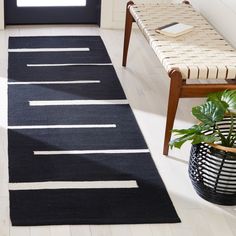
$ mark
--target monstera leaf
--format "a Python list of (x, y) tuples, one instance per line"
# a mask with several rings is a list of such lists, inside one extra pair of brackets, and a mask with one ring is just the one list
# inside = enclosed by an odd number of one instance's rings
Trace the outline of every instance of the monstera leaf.
[(213, 135), (204, 135), (203, 132), (206, 131), (210, 130), (211, 126), (203, 124), (198, 124), (200, 125), (195, 125), (188, 129), (182, 129), (176, 130), (176, 129), (171, 132), (175, 133), (179, 137), (170, 142), (170, 147), (172, 148), (174, 147), (179, 148), (187, 141), (192, 140), (192, 144), (195, 144), (203, 142), (202, 140), (204, 140), (204, 142), (208, 142), (209, 143), (214, 142), (218, 140), (218, 138)]
[(209, 130), (211, 127), (210, 125), (204, 124), (200, 124), (198, 125), (194, 125), (188, 129), (175, 129), (171, 131), (177, 135), (187, 135), (187, 134), (189, 135), (198, 133), (200, 134), (205, 131)]
[(182, 135), (182, 136), (173, 140), (169, 143), (170, 148), (173, 149), (171, 148), (175, 147), (180, 149), (185, 142), (190, 140), (194, 140), (193, 139), (195, 135), (196, 134), (185, 134), (187, 135)]
[(208, 97), (208, 101), (212, 101), (216, 103), (220, 106), (226, 107), (227, 110), (232, 113), (236, 114), (236, 90), (224, 90), (226, 91), (215, 93), (209, 94)]
[(177, 148), (181, 148), (183, 144), (187, 141), (192, 141), (192, 144), (198, 144), (203, 142), (208, 143), (213, 143), (220, 140), (220, 138), (215, 134), (217, 133), (214, 133), (210, 135), (198, 134), (189, 134), (183, 135), (175, 139), (170, 142), (170, 146), (171, 148), (175, 147)]
[(207, 101), (205, 104), (192, 108), (192, 114), (200, 121), (204, 124), (210, 125), (211, 126), (215, 124), (215, 122), (221, 121), (224, 117), (225, 112), (227, 107), (219, 105), (215, 102), (211, 101)]
[(195, 135), (194, 140), (193, 138), (192, 144), (198, 144), (203, 142), (206, 143), (213, 143), (217, 141), (219, 141), (222, 139), (215, 133), (214, 133), (210, 135), (198, 134), (200, 135)]

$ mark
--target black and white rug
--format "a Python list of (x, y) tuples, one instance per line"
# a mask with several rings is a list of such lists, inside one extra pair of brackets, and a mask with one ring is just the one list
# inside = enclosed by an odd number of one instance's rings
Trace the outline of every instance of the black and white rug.
[(146, 223), (174, 223), (180, 221), (152, 159), (148, 148), (141, 133), (116, 74), (102, 40), (99, 36), (78, 36), (57, 37), (10, 37), (9, 42), (9, 65), (8, 76), (9, 120), (8, 125), (10, 213), (12, 224), (18, 226), (72, 224), (113, 224)]

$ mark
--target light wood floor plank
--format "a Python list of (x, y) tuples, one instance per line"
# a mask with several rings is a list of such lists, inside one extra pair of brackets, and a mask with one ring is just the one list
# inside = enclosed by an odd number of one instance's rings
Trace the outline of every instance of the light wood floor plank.
[(62, 226), (50, 226), (51, 236), (71, 236), (70, 226), (66, 225), (64, 227), (64, 225)]
[(151, 228), (149, 224), (139, 224), (137, 225), (133, 225), (129, 226), (131, 227), (131, 235), (134, 236), (144, 236), (142, 235), (149, 236), (153, 236), (153, 234)]
[(30, 227), (10, 227), (10, 236), (30, 236)]
[(229, 226), (230, 226), (226, 220), (225, 217), (224, 213), (226, 213), (225, 211), (220, 208), (218, 209), (208, 209), (204, 208), (206, 209), (202, 211), (203, 218), (206, 220), (207, 219), (212, 219), (207, 222), (208, 223), (208, 227), (211, 229), (212, 233), (212, 235), (217, 236), (227, 235), (228, 236), (235, 236), (234, 232), (233, 231)]
[(112, 236), (124, 236), (122, 235), (131, 236), (132, 234), (130, 225), (113, 225), (112, 224), (111, 229)]
[(0, 236), (9, 236), (9, 228), (10, 224), (9, 217), (9, 207), (8, 198), (6, 197), (0, 197)]
[(71, 236), (92, 236), (91, 232), (90, 227), (89, 225), (78, 225), (73, 226), (70, 226), (71, 234)]
[(110, 225), (91, 225), (90, 227), (91, 231), (91, 235), (94, 236), (111, 236), (112, 234)]
[(174, 236), (171, 231), (170, 225), (166, 224), (154, 224), (150, 225), (150, 226), (152, 233), (153, 236)]
[(30, 236), (51, 236), (51, 234), (50, 227), (48, 226), (38, 226), (36, 227), (30, 227)]

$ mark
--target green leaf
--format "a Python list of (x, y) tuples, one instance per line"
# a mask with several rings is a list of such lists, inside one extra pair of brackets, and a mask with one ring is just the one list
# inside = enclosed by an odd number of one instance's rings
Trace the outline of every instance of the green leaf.
[(193, 140), (192, 143), (193, 144), (198, 144), (203, 142), (206, 143), (213, 143), (217, 141), (220, 141), (220, 137), (214, 136), (217, 134), (213, 133), (215, 134), (207, 135), (202, 134), (200, 135), (195, 135)]
[(171, 131), (177, 135), (193, 134), (199, 133), (199, 134), (203, 132), (204, 131), (208, 130), (212, 127), (211, 126), (203, 124), (198, 124), (200, 125), (194, 125), (188, 129), (175, 129)]
[(170, 142), (169, 144), (172, 150), (173, 147), (179, 148), (180, 149), (185, 142), (193, 139), (195, 135), (196, 134), (187, 134), (185, 135), (184, 135), (181, 137), (175, 139)]
[(187, 141), (194, 140), (195, 136), (205, 136), (205, 135), (201, 133), (204, 131), (210, 130), (211, 126), (202, 124), (198, 124), (200, 125), (193, 125), (191, 128), (187, 129), (176, 129), (172, 131), (172, 132), (181, 137), (179, 137), (170, 142), (170, 144), (169, 144), (171, 148), (175, 147), (177, 148), (181, 148), (182, 145)]
[(225, 110), (222, 106), (218, 106), (217, 103), (216, 103), (212, 101), (207, 101), (205, 104), (192, 108), (192, 114), (199, 120), (205, 124), (212, 126), (217, 122), (222, 120), (224, 118)]
[(192, 139), (192, 144), (198, 144), (203, 142), (206, 143), (213, 143), (221, 140), (219, 136), (218, 137), (216, 133), (214, 133), (210, 135), (198, 134), (187, 134), (177, 138), (171, 141), (169, 145), (170, 145), (171, 148), (175, 147), (177, 148), (181, 148), (183, 144), (187, 141), (191, 141)]
[(208, 101), (212, 101), (217, 103), (220, 104), (221, 102), (221, 106), (225, 107), (231, 112), (236, 114), (236, 90), (226, 90), (222, 92), (212, 93), (208, 95)]
[(223, 146), (227, 146), (227, 140), (223, 133), (222, 132), (219, 126), (216, 124), (216, 129), (218, 130), (216, 130), (218, 135), (219, 135), (221, 142), (221, 143)]
[(221, 102), (221, 98), (223, 93), (223, 91), (219, 92), (211, 93), (208, 95), (207, 101), (212, 101), (218, 103), (216, 102)]
[(228, 90), (224, 91), (221, 97), (221, 100), (227, 104), (228, 104), (228, 110), (233, 113), (236, 113), (236, 90)]

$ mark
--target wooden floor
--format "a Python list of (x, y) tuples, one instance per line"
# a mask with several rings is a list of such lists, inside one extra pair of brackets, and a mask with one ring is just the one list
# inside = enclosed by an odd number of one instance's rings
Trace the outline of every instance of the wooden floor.
[[(97, 27), (79, 26), (33, 26), (9, 27), (4, 31), (0, 31), (0, 127), (0, 236), (103, 236), (184, 236), (236, 236), (236, 206), (232, 207), (225, 207), (211, 204), (199, 198), (194, 191), (189, 180), (187, 171), (190, 145), (186, 144), (181, 151), (175, 150), (170, 151), (169, 157), (162, 156), (162, 150), (168, 92), (169, 80), (163, 70), (158, 60), (139, 31), (134, 31), (132, 35), (130, 51), (128, 59), (128, 65), (125, 70), (121, 65), (123, 32), (118, 30), (101, 30)], [(29, 36), (32, 35), (38, 36), (43, 35), (101, 35), (105, 43), (126, 94), (149, 147), (156, 164), (178, 213), (182, 220), (182, 224), (124, 225), (111, 225), (97, 226), (93, 225), (79, 226), (56, 226), (34, 227), (12, 227), (9, 217), (8, 182), (7, 139), (7, 45), (9, 36)], [(183, 99), (180, 103), (175, 124), (176, 128), (187, 127), (195, 122), (190, 114), (191, 107), (200, 103), (202, 99)]]

